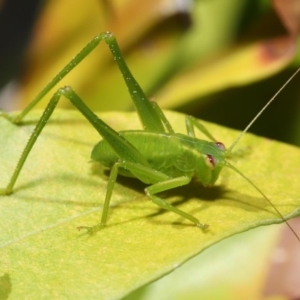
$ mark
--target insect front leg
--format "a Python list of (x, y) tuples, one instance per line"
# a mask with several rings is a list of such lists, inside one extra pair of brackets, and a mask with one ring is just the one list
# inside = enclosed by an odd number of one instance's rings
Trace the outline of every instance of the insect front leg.
[(189, 136), (194, 137), (196, 137), (194, 127), (195, 127), (199, 130), (212, 141), (217, 142), (217, 140), (212, 136), (208, 130), (200, 121), (195, 118), (191, 116), (186, 116), (185, 120), (187, 132)]

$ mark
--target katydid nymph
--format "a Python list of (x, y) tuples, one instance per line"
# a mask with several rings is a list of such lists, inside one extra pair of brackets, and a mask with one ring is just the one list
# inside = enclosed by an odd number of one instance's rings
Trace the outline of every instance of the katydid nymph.
[[(31, 150), (55, 108), (61, 96), (66, 97), (78, 109), (97, 131), (103, 139), (93, 148), (91, 156), (92, 160), (99, 162), (106, 167), (111, 168), (100, 223), (92, 227), (79, 226), (79, 229), (86, 229), (88, 233), (93, 233), (104, 227), (107, 223), (110, 202), (116, 179), (118, 174), (129, 177), (134, 177), (149, 185), (145, 188), (145, 192), (149, 199), (160, 208), (173, 212), (190, 221), (204, 231), (209, 225), (202, 223), (195, 217), (171, 205), (157, 195), (158, 193), (189, 184), (194, 176), (205, 186), (211, 186), (215, 184), (223, 167), (230, 168), (241, 176), (262, 196), (289, 227), (300, 242), (300, 239), (280, 212), (256, 185), (226, 160), (235, 146), (249, 128), (291, 79), (278, 92), (261, 110), (227, 150), (222, 143), (217, 141), (199, 121), (191, 116), (186, 116), (185, 122), (186, 124), (187, 134), (175, 133), (160, 107), (154, 102), (149, 101), (147, 97), (127, 67), (115, 37), (112, 33), (106, 32), (98, 35), (83, 48), (49, 83), (19, 115), (14, 116), (1, 112), (1, 116), (16, 124), (20, 122), (33, 107), (66, 75), (103, 41), (107, 44), (122, 74), (142, 124), (144, 130), (132, 130), (117, 132), (96, 116), (84, 103), (70, 86), (60, 88), (54, 93), (36, 126), (20, 158), (8, 184), (5, 188), (0, 189), (0, 195), (7, 195), (11, 194), (18, 177)], [(210, 141), (200, 140), (195, 135), (195, 128), (201, 131)]]

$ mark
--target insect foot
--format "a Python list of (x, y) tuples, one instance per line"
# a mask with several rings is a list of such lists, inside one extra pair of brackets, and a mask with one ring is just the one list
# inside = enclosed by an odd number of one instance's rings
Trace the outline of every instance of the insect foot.
[(7, 188), (4, 188), (0, 189), (0, 197), (2, 195), (3, 196), (12, 194), (12, 190)]
[(207, 224), (203, 224), (199, 222), (195, 225), (198, 227), (202, 230), (204, 231), (210, 226)]
[(80, 232), (82, 229), (86, 230), (86, 233), (92, 235), (94, 234), (105, 227), (105, 224), (100, 223), (94, 226), (88, 227), (90, 226), (78, 226), (77, 228)]
[(13, 123), (14, 123), (14, 117), (10, 115), (1, 109), (0, 110), (0, 117), (2, 117)]

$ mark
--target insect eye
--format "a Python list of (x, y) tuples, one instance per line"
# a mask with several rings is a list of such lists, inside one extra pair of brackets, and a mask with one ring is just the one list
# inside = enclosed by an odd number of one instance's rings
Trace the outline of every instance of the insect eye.
[(224, 151), (226, 149), (224, 144), (220, 142), (217, 142), (215, 143), (219, 149)]
[(205, 158), (206, 165), (211, 169), (214, 169), (216, 164), (216, 160), (215, 159), (212, 155), (208, 154), (207, 154)]

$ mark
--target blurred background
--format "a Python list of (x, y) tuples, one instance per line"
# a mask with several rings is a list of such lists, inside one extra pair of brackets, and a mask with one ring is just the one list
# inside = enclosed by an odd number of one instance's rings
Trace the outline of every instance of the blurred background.
[[(73, 0), (56, 1), (52, 0), (42, 1), (0, 0), (0, 107), (7, 111), (22, 110), (65, 64), (97, 34), (107, 30), (115, 33), (130, 69), (148, 96), (164, 108), (191, 114), (199, 118), (242, 130), (288, 79), (299, 66), (298, 39), (300, 12), (300, 3), (296, 0), (102, 0), (79, 1)], [(94, 111), (133, 110), (131, 101), (119, 71), (105, 44), (102, 44), (62, 80), (58, 86), (71, 85), (75, 90)], [(251, 132), (300, 146), (300, 75), (298, 75), (251, 128)], [(59, 106), (65, 108), (73, 108), (67, 100), (61, 99)], [(44, 108), (50, 98), (49, 94), (37, 107)], [(274, 283), (272, 287), (265, 289), (274, 291)]]
[[(98, 33), (108, 30), (114, 32), (131, 70), (149, 97), (157, 102), (164, 108), (188, 113), (200, 118), (242, 130), (263, 106), (292, 74), (299, 64), (297, 53), (297, 40), (300, 4), (292, 0), (242, 0), (145, 0), (142, 4), (137, 0), (95, 0), (86, 2), (69, 0), (59, 1), (41, 1), (1, 0), (0, 5), (0, 86), (2, 90), (0, 101), (0, 107), (6, 110), (19, 110), (25, 107), (63, 66)], [(132, 110), (131, 101), (119, 72), (105, 44), (101, 45), (56, 87), (71, 85), (94, 111)], [(300, 133), (299, 74), (251, 128), (252, 132), (300, 146)], [(72, 106), (64, 98), (59, 105), (68, 108)], [(43, 108), (49, 99), (50, 95), (37, 106)]]

